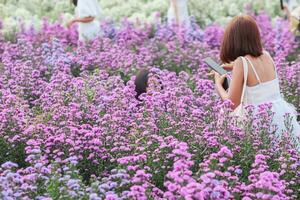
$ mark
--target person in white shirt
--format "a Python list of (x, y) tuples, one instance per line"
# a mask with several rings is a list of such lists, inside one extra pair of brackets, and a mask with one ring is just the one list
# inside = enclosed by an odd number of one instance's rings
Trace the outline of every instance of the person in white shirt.
[(300, 0), (290, 0), (285, 3), (284, 8), (283, 8), (288, 17), (289, 21), (290, 31), (295, 35), (299, 37), (300, 35)]
[(290, 10), (292, 10), (299, 6), (300, 2), (300, 0), (283, 0), (283, 3), (287, 5)]
[(97, 0), (72, 0), (72, 1), (76, 8), (75, 10), (76, 18), (70, 21), (67, 25), (69, 29), (73, 24), (78, 23), (79, 42), (80, 41), (81, 41), (85, 42), (94, 39), (100, 35), (100, 24), (98, 20), (100, 18), (101, 14), (101, 10)]
[(168, 25), (172, 25), (175, 24), (179, 26), (183, 26), (186, 28), (190, 28), (191, 24), (189, 15), (188, 10), (188, 0), (170, 0), (170, 6), (169, 8), (167, 18), (168, 16)]

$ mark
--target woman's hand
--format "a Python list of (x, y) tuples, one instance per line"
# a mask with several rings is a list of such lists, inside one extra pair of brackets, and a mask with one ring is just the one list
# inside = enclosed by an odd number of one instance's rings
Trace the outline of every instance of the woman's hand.
[(71, 26), (77, 21), (74, 20), (72, 20), (67, 23), (67, 28), (71, 28)]
[(217, 85), (222, 85), (226, 77), (226, 74), (220, 75), (219, 73), (215, 72), (214, 73), (214, 77), (216, 86)]
[(284, 4), (283, 7), (283, 11), (287, 16), (290, 21), (291, 15), (291, 14), (287, 4)]
[(222, 75), (218, 74), (220, 73), (214, 72), (215, 86), (216, 89), (218, 93), (222, 99), (223, 100), (227, 99), (229, 98), (228, 93), (229, 92), (226, 92), (222, 85), (225, 80), (226, 76), (226, 74)]
[(230, 62), (232, 63), (225, 63), (220, 66), (222, 67), (227, 71), (232, 71), (233, 69), (234, 62)]

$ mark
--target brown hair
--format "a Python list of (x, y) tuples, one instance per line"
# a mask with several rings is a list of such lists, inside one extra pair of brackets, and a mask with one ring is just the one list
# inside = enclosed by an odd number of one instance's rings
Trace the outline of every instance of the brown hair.
[(146, 69), (143, 69), (139, 71), (136, 77), (135, 82), (136, 99), (140, 100), (139, 99), (139, 96), (144, 93), (146, 93), (148, 85), (149, 73), (150, 72)]
[(150, 70), (146, 69), (141, 69), (137, 74), (135, 80), (135, 86), (136, 96), (135, 96), (137, 100), (140, 100), (139, 97), (142, 94), (147, 92), (147, 89), (149, 85), (149, 78), (151, 77), (155, 77), (157, 80), (160, 87), (160, 90), (163, 90), (163, 84), (160, 77), (154, 72), (150, 72)]
[(222, 43), (221, 45), (220, 58), (223, 62), (228, 63), (233, 61), (240, 56), (250, 55), (256, 57), (262, 56), (263, 51), (259, 29), (255, 21), (251, 16), (247, 15), (243, 15), (234, 17), (227, 26), (224, 33)]

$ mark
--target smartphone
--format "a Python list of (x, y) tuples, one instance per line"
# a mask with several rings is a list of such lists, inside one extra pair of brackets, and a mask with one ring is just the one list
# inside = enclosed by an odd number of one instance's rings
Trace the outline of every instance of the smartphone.
[(282, 11), (284, 9), (283, 0), (280, 0), (280, 4)]
[[(217, 63), (211, 58), (209, 57), (204, 59), (205, 63), (212, 69), (221, 75), (227, 74), (229, 72), (227, 71), (221, 67), (218, 63)], [(226, 77), (222, 85), (225, 90), (227, 90), (229, 87), (230, 82), (230, 78)]]

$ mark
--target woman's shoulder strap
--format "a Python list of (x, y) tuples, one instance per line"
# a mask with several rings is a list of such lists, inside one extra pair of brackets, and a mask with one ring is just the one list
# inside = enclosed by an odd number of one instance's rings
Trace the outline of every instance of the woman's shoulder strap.
[(277, 79), (277, 71), (275, 63), (269, 52), (265, 50), (263, 50), (263, 53), (267, 55), (271, 60), (273, 64), (274, 69), (275, 71), (276, 77)]
[(242, 91), (241, 98), (240, 102), (243, 103), (244, 101), (244, 97), (246, 88), (248, 73), (248, 64), (245, 58), (241, 56), (239, 57), (242, 59), (242, 63), (244, 75), (243, 87)]
[[(265, 50), (263, 50), (263, 54), (265, 54), (270, 58), (273, 63), (274, 63), (274, 62), (269, 52)], [(275, 63), (274, 66), (275, 68)]]

